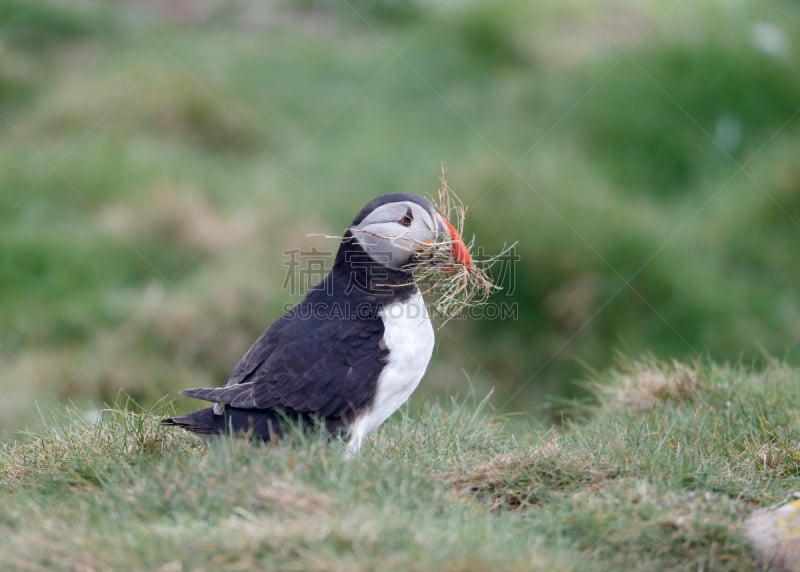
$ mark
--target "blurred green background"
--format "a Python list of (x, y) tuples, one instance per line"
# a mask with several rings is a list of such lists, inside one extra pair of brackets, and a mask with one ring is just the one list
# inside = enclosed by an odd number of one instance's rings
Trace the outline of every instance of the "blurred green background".
[(516, 240), (519, 262), (496, 277), (507, 287), (492, 300), (518, 309), (517, 320), (454, 320), (441, 329), (435, 363), (421, 391), (429, 395), (483, 393), (494, 386), (493, 407), (544, 416), (560, 398), (579, 395), (579, 380), (622, 355), (687, 358), (698, 355), (757, 364), (774, 355), (795, 362), (800, 352), (800, 6), (791, 1), (560, 1), (310, 0), (294, 2), (97, 0), (0, 0), (0, 432), (27, 426), (39, 408), (70, 400), (87, 409), (117, 398), (121, 390), (147, 405), (189, 386), (218, 385), (261, 330), (300, 295), (285, 290), (286, 249), (336, 248), (312, 233), (340, 234), (367, 199), (391, 190), (435, 194), (441, 161), (448, 165), (450, 184), (469, 206), (466, 234), (491, 253)]

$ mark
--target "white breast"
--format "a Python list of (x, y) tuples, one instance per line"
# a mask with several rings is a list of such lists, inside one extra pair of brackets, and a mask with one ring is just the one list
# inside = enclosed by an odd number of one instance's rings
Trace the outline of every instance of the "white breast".
[(351, 436), (347, 449), (348, 455), (358, 451), (366, 435), (377, 427), (406, 402), (419, 383), (426, 370), (434, 348), (434, 331), (422, 296), (418, 290), (409, 300), (392, 304), (384, 307), (380, 314), (385, 328), (383, 340), (389, 351), (388, 361), (378, 378), (375, 398), (371, 406), (357, 417), (351, 428)]

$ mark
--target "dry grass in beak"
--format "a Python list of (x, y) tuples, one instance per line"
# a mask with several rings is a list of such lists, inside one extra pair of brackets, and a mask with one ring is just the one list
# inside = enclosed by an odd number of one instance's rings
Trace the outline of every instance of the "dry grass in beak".
[[(442, 325), (454, 318), (466, 309), (478, 307), (484, 304), (492, 293), (503, 288), (492, 282), (488, 272), (493, 266), (509, 254), (517, 243), (506, 246), (496, 255), (478, 260), (473, 259), (470, 253), (475, 239), (463, 245), (471, 261), (469, 267), (454, 257), (454, 247), (457, 241), (446, 235), (440, 236), (435, 242), (417, 240), (408, 235), (393, 237), (362, 230), (362, 234), (393, 242), (398, 245), (400, 240), (404, 241), (403, 248), (415, 254), (414, 261), (409, 267), (422, 293), (431, 298), (434, 309), (443, 319)], [(467, 208), (447, 184), (447, 173), (443, 163), (438, 201), (438, 212), (449, 221), (459, 236), (463, 236)], [(320, 235), (308, 235), (341, 240), (342, 236)]]
[[(444, 323), (455, 317), (466, 309), (477, 307), (485, 303), (493, 292), (502, 288), (494, 284), (488, 274), (488, 270), (508, 253), (516, 243), (504, 248), (500, 253), (487, 259), (473, 260), (470, 267), (454, 259), (454, 241), (446, 236), (436, 242), (421, 244), (418, 249), (418, 255), (413, 271), (416, 280), (420, 285), (423, 293), (433, 297), (433, 307), (444, 319)], [(466, 216), (467, 208), (447, 184), (447, 171), (442, 163), (441, 185), (438, 195), (438, 212), (449, 221), (462, 237)], [(465, 245), (468, 253), (473, 248), (474, 239)]]

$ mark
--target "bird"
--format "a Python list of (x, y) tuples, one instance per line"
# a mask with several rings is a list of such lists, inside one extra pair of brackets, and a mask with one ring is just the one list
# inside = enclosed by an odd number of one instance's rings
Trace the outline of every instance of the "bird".
[(413, 269), (423, 255), (420, 245), (446, 240), (453, 262), (470, 268), (473, 263), (461, 235), (428, 199), (414, 194), (395, 192), (375, 197), (360, 210), (343, 234), (331, 271), (296, 304), (269, 326), (237, 363), (223, 387), (184, 389), (180, 394), (214, 404), (198, 411), (161, 420), (162, 425), (176, 426), (202, 436), (221, 434), (244, 435), (270, 443), (284, 436), (290, 424), (316, 424), (329, 434), (346, 441), (346, 457), (357, 453), (368, 436), (408, 400), (427, 370), (435, 344), (434, 330), (420, 290), (414, 280)]

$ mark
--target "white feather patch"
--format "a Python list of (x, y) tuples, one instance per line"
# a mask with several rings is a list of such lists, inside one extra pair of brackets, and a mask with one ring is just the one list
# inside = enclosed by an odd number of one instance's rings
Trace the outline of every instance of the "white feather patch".
[(382, 423), (407, 401), (422, 379), (431, 358), (435, 341), (433, 328), (422, 296), (418, 289), (407, 301), (394, 303), (383, 308), (380, 314), (385, 328), (383, 340), (389, 350), (388, 361), (378, 378), (375, 398), (371, 406), (358, 416), (351, 427), (351, 437), (348, 443), (347, 454), (351, 455), (359, 450), (365, 437)]

